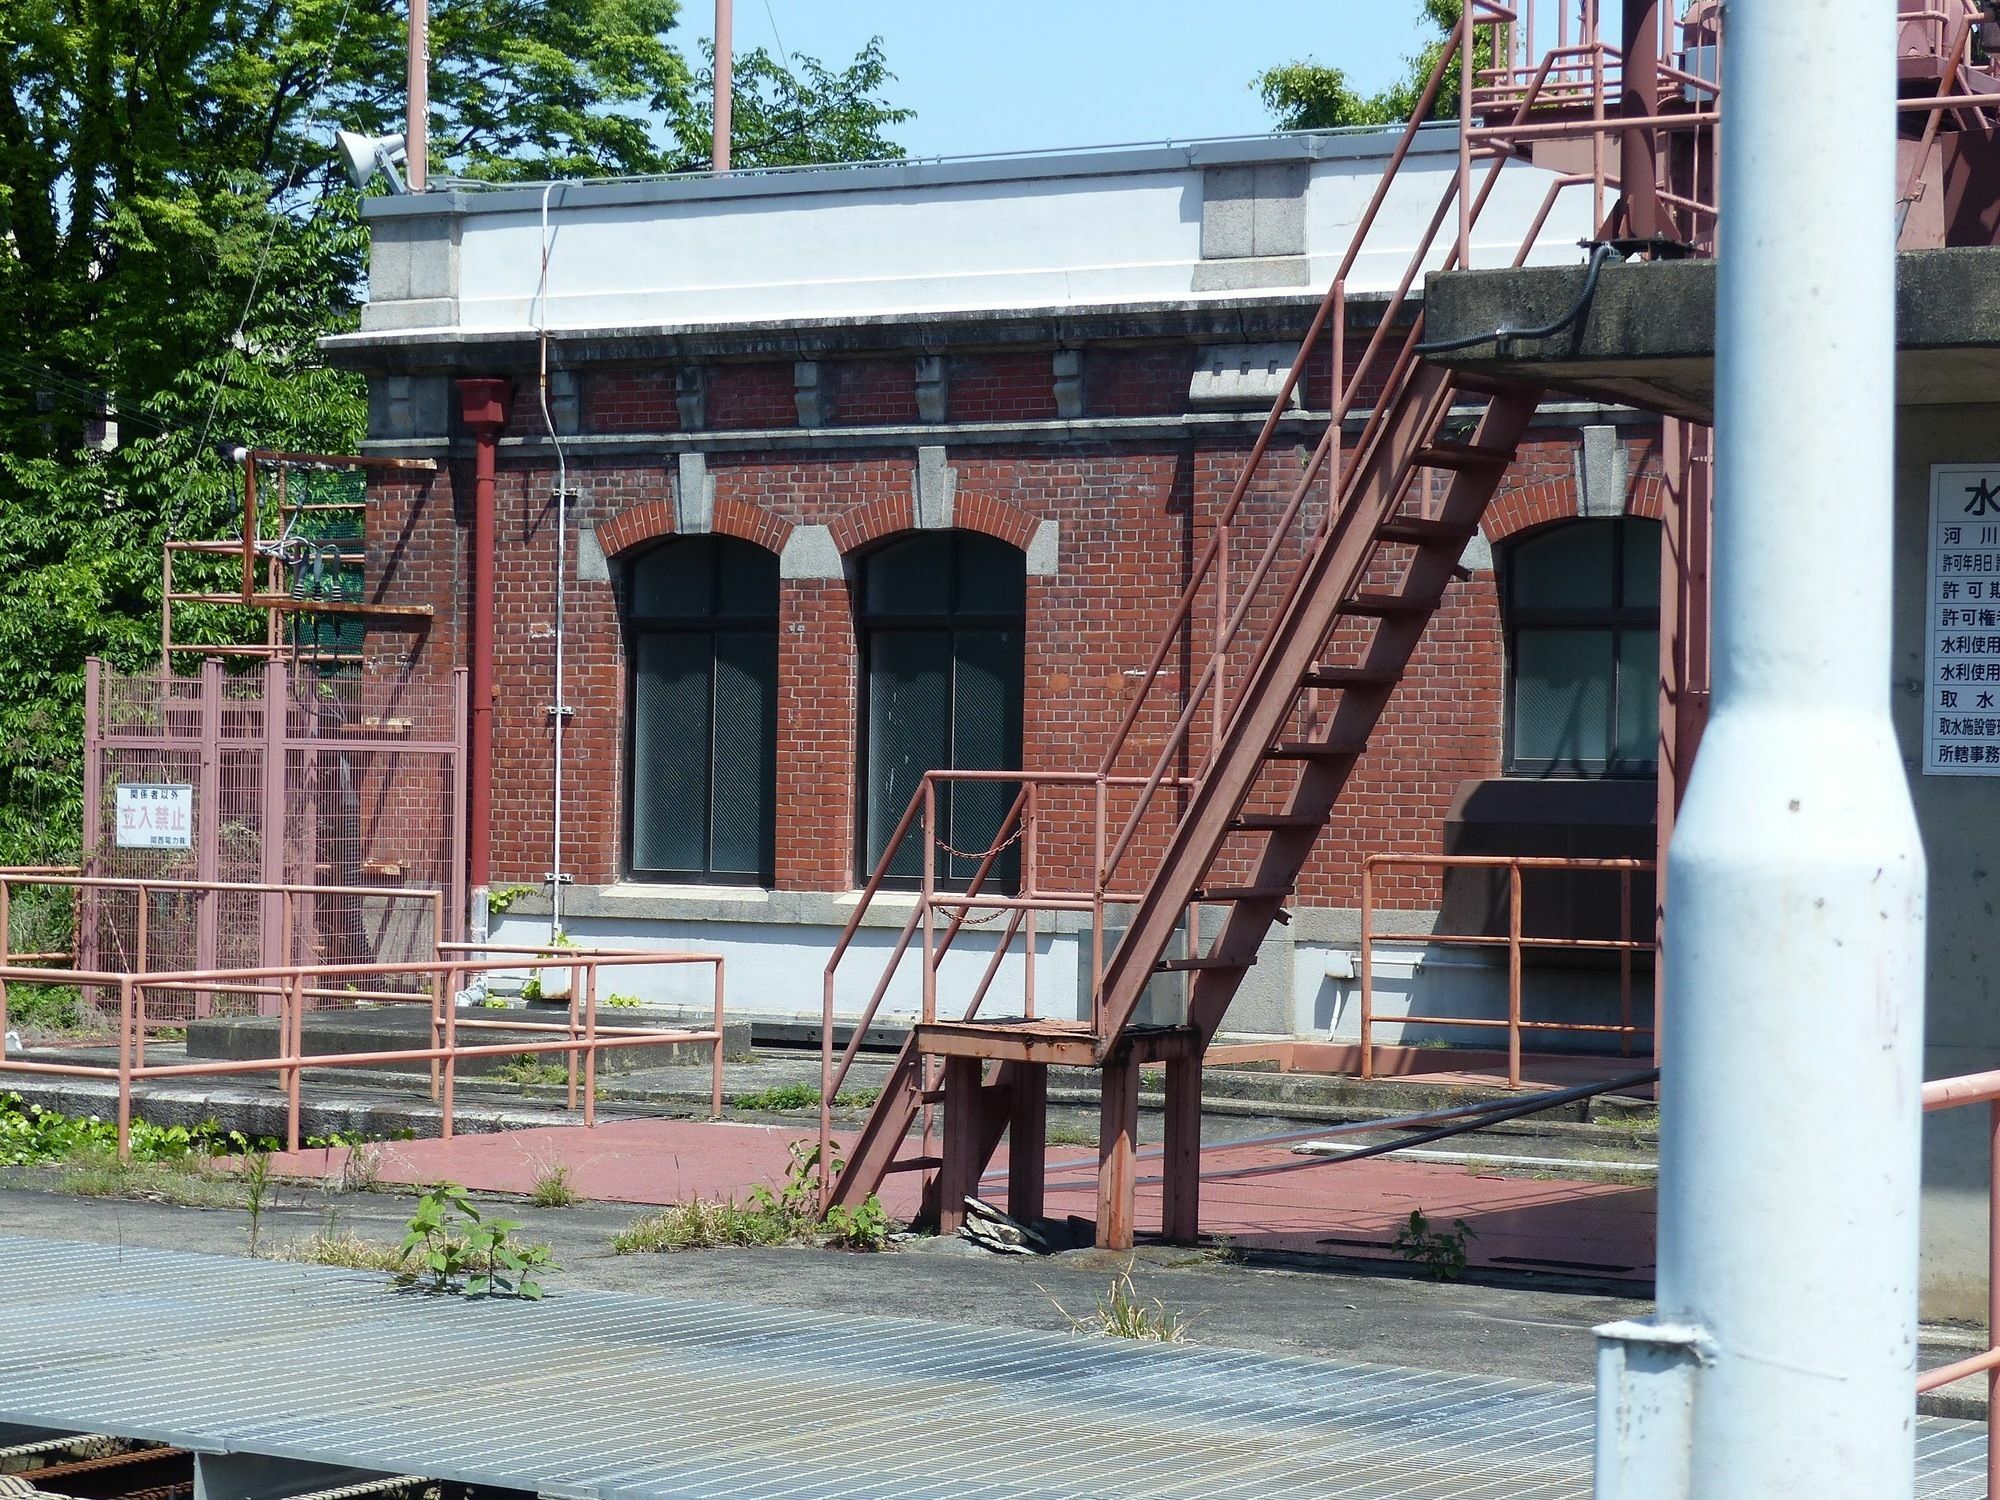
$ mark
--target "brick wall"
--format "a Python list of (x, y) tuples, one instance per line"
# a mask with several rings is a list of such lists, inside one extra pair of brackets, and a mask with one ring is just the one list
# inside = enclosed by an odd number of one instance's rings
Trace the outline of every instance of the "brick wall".
[[(1003, 445), (955, 443), (948, 428), (936, 433), (956, 471), (956, 522), (1025, 548), (1045, 519), (1060, 524), (1060, 568), (1029, 580), (1023, 760), (1031, 770), (1093, 770), (1240, 469), (1245, 440), (1183, 437)], [(1501, 754), (1502, 636), (1494, 574), (1485, 570), (1452, 586), (1307, 872), (1301, 901), (1350, 906), (1358, 899), (1358, 859), (1367, 852), (1436, 852), (1446, 809), (1461, 781), (1498, 774)], [(782, 889), (837, 890), (854, 886), (859, 681), (851, 602), (846, 579), (785, 579), (779, 628), (777, 882)], [(548, 467), (503, 448), (498, 491), (500, 548), (496, 651), (495, 880), (537, 882), (549, 866), (554, 536)], [(913, 525), (917, 454), (911, 445), (709, 453), (714, 529), (779, 552), (797, 526), (825, 526), (848, 556)], [(580, 883), (612, 882), (622, 873), (626, 670), (614, 585), (578, 579), (572, 543), (568, 628), (568, 866)], [(369, 573), (382, 600), (431, 603), (438, 615), (425, 632), (371, 635), (372, 646), (440, 669), (462, 661), (468, 594), (469, 463), (454, 463), (425, 485), (398, 482), (374, 488)], [(613, 562), (673, 533), (672, 453), (649, 456), (573, 454), (574, 524), (598, 537)], [(1577, 512), (1577, 431), (1550, 427), (1533, 433), (1490, 512), (1488, 534), (1501, 539)], [(1053, 416), (1052, 350), (952, 358), (949, 413), (953, 422)], [(1190, 348), (1088, 350), (1085, 400), (1097, 415), (1141, 415), (1184, 407)], [(707, 425), (720, 430), (796, 426), (791, 364), (743, 362), (706, 372)], [(586, 371), (582, 417), (588, 432), (675, 432), (674, 371)], [(914, 356), (828, 363), (838, 423), (913, 420)], [(1051, 879), (1083, 880), (1094, 820), (1085, 797), (1051, 793), (1043, 809), (1041, 852)], [(1199, 664), (1194, 651), (1176, 651), (1123, 770), (1144, 769)], [(1273, 451), (1246, 501), (1242, 533), (1255, 537), (1290, 493), (1304, 449), (1285, 442)], [(1645, 435), (1629, 449), (1632, 509), (1658, 514), (1657, 438)], [(1135, 849), (1134, 884), (1168, 829), (1163, 819), (1145, 828)], [(1415, 904), (1430, 901), (1435, 882), (1414, 876), (1394, 894)]]

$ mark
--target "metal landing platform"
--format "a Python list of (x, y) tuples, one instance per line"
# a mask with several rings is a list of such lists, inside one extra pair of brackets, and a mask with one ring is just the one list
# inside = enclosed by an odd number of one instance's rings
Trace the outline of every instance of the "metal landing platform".
[[(347, 1470), (415, 1474), (582, 1500), (835, 1500), (1187, 1497), (1245, 1500), (1340, 1496), (1360, 1500), (1555, 1500), (1589, 1495), (1593, 1396), (1586, 1387), (880, 1318), (838, 1317), (559, 1288), (542, 1304), (441, 1298), (394, 1290), (378, 1275), (267, 1262), (0, 1236), (0, 1423), (92, 1431)], [(1918, 1495), (1970, 1499), (1983, 1489), (1983, 1426), (1925, 1418), (1919, 1421)]]

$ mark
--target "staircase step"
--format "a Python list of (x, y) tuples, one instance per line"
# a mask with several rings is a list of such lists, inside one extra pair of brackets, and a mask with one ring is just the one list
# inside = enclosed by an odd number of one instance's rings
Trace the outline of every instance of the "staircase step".
[(1206, 970), (1243, 969), (1249, 966), (1241, 961), (1212, 957), (1164, 959), (1155, 964), (1155, 969), (1160, 972), (1190, 972)]
[(1366, 745), (1352, 743), (1338, 744), (1315, 741), (1279, 741), (1269, 746), (1264, 753), (1267, 759), (1314, 761), (1332, 760), (1361, 754)]
[(1531, 388), (1520, 383), (1466, 369), (1453, 369), (1449, 376), (1451, 385), (1459, 391), (1491, 397), (1518, 397)]
[(1463, 546), (1476, 531), (1477, 527), (1420, 517), (1398, 516), (1384, 521), (1377, 529), (1376, 536), (1383, 541), (1421, 545), (1446, 545)]
[(1436, 608), (1439, 601), (1377, 591), (1365, 591), (1354, 594), (1342, 604), (1343, 612), (1352, 615), (1377, 618), (1426, 614)]
[(1239, 815), (1232, 823), (1232, 829), (1248, 832), (1289, 830), (1321, 827), (1326, 820), (1309, 814), (1279, 813), (1252, 813)]
[(908, 1158), (900, 1158), (891, 1162), (883, 1169), (886, 1174), (906, 1172), (936, 1170), (943, 1166), (943, 1156), (919, 1156)]
[(1390, 671), (1348, 666), (1320, 666), (1311, 671), (1304, 680), (1304, 685), (1310, 687), (1340, 689), (1376, 686), (1394, 686), (1399, 679), (1397, 674)]
[(1289, 888), (1242, 886), (1201, 888), (1195, 892), (1195, 901), (1205, 903), (1221, 903), (1275, 898), (1288, 899), (1291, 893)]
[(1456, 442), (1438, 442), (1418, 449), (1413, 456), (1413, 465), (1419, 467), (1435, 467), (1459, 470), (1504, 468), (1513, 460), (1511, 452)]

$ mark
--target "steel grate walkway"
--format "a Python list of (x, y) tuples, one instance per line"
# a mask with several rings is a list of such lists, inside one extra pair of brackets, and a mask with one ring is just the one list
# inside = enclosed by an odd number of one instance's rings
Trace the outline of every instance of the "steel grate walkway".
[[(1553, 1500), (1590, 1494), (1590, 1388), (877, 1318), (837, 1318), (610, 1293), (558, 1292), (543, 1304), (478, 1302), (394, 1292), (377, 1276), (276, 1263), (0, 1237), (0, 1421), (94, 1431), (388, 1472), (406, 1472), (587, 1500), (658, 1497), (746, 1500), (998, 1500), (1002, 1497), (1194, 1497), (1239, 1500), (1340, 1496), (1360, 1500)], [(1921, 1420), (1918, 1495), (1971, 1498), (1983, 1488), (1984, 1429), (1978, 1424)]]

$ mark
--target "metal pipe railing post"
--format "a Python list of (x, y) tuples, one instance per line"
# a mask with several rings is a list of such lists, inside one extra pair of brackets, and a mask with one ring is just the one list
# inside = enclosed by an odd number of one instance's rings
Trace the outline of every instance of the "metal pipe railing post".
[(1359, 946), (1359, 993), (1361, 1060), (1361, 1076), (1365, 1081), (1374, 1077), (1373, 1041), (1373, 965), (1372, 960), (1373, 860), (1363, 859), (1361, 873)]
[[(1989, 1256), (1988, 1349), (2000, 1343), (2000, 1097), (1988, 1104), (1989, 1166)], [(1989, 1496), (2000, 1496), (2000, 1442), (1994, 1441), (1995, 1423), (2000, 1416), (2000, 1364), (1987, 1371), (1987, 1483)]]
[(131, 1154), (132, 1076), (131, 1040), (134, 1017), (134, 981), (129, 975), (119, 980), (119, 1051), (117, 1067), (118, 1092), (117, 1113), (117, 1150), (120, 1161), (129, 1162)]
[(1508, 1085), (1517, 1090), (1522, 1084), (1522, 871), (1519, 863), (1510, 863), (1508, 870), (1509, 905), (1508, 959)]
[[(711, 1115), (720, 1119), (723, 1109), (723, 1069), (725, 1058), (725, 1006), (724, 959), (718, 955), (713, 962), (713, 1027), (715, 1034), (711, 1066)], [(830, 1157), (823, 1149), (822, 1164), (830, 1162)], [(823, 1170), (822, 1179), (830, 1179), (830, 1172)], [(828, 1105), (823, 1097), (822, 1103), (823, 1117)]]
[[(597, 1025), (598, 979), (599, 965), (593, 962), (583, 967), (583, 975), (572, 969), (572, 988), (576, 986), (580, 977), (587, 988), (584, 1004), (584, 1123), (587, 1128), (595, 1128), (596, 1076), (598, 1054)], [(574, 1064), (575, 1052), (568, 1054)]]

